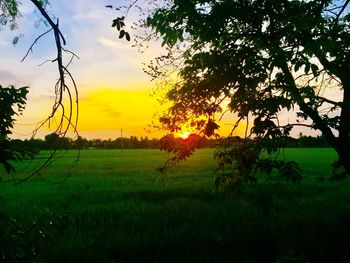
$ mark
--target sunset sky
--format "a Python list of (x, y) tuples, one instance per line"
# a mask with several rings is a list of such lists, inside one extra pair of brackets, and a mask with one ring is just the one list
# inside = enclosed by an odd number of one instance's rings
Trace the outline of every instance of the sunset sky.
[[(67, 41), (67, 48), (73, 51), (79, 56), (81, 60), (75, 60), (71, 68), (80, 92), (80, 101), (79, 132), (83, 137), (92, 138), (115, 138), (119, 136), (121, 127), (125, 136), (135, 135), (140, 136), (158, 137), (160, 133), (148, 134), (144, 131), (152, 120), (153, 115), (159, 107), (155, 97), (151, 96), (155, 86), (150, 79), (142, 70), (142, 62), (147, 62), (157, 54), (151, 48), (144, 54), (139, 53), (137, 49), (130, 47), (132, 43), (125, 40), (119, 40), (116, 30), (110, 27), (111, 22), (118, 14), (114, 11), (105, 8), (106, 3), (111, 5), (111, 1), (93, 1), (76, 0), (72, 1), (52, 1), (52, 13), (60, 19), (60, 27)], [(39, 15), (34, 10), (34, 6), (28, 1), (24, 1), (21, 10), (22, 16), (19, 21), (19, 29), (14, 31), (3, 29), (0, 36), (0, 79), (3, 86), (12, 84), (18, 87), (26, 85), (31, 86), (26, 109), (22, 117), (18, 119), (14, 133), (16, 137), (25, 138), (35, 128), (33, 124), (43, 119), (49, 115), (54, 99), (54, 84), (57, 78), (56, 64), (47, 63), (39, 67), (43, 61), (55, 58), (55, 48), (52, 36), (44, 36), (34, 48), (34, 52), (22, 63), (20, 62), (26, 51), (36, 37), (47, 30), (42, 23), (37, 29), (35, 25)], [(17, 35), (22, 35), (17, 46), (12, 46), (12, 39)], [(48, 129), (42, 129), (37, 135), (41, 137), (48, 133)]]
[[(124, 136), (138, 136), (159, 137), (161, 132), (146, 133), (145, 129), (152, 121), (152, 117), (159, 108), (156, 98), (151, 96), (155, 85), (143, 71), (142, 61), (146, 63), (161, 52), (159, 44), (155, 44), (143, 54), (139, 53), (137, 49), (131, 47), (131, 42), (118, 39), (118, 34), (115, 29), (111, 28), (111, 21), (118, 15), (115, 11), (105, 8), (106, 4), (117, 4), (122, 1), (97, 1), (72, 0), (68, 1), (51, 1), (52, 5), (50, 14), (54, 15), (60, 19), (60, 27), (67, 41), (67, 48), (75, 52), (81, 60), (75, 60), (71, 68), (80, 92), (80, 102), (79, 131), (81, 136), (91, 139), (95, 138), (112, 139), (120, 137), (120, 129), (123, 129)], [(55, 58), (55, 48), (52, 35), (43, 37), (34, 48), (33, 53), (22, 63), (20, 62), (29, 47), (36, 37), (47, 30), (42, 23), (38, 27), (34, 26), (40, 15), (29, 1), (23, 1), (21, 12), (22, 16), (19, 20), (19, 30), (11, 31), (4, 28), (0, 35), (0, 75), (1, 85), (6, 86), (12, 84), (18, 87), (26, 85), (31, 87), (25, 112), (18, 120), (13, 135), (18, 138), (28, 138), (35, 127), (35, 123), (49, 116), (54, 99), (54, 84), (57, 78), (57, 71), (56, 64), (48, 63), (38, 67), (43, 61)], [(22, 35), (17, 46), (12, 45), (12, 39), (17, 35)], [(49, 132), (47, 128), (42, 128), (37, 136), (42, 137)], [(229, 127), (226, 122), (221, 125), (227, 131)], [(130, 24), (135, 17), (131, 14), (128, 19)]]

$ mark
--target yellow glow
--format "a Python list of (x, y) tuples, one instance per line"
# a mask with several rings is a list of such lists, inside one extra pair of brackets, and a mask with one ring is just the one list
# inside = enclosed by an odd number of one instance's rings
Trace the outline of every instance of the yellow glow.
[(187, 132), (183, 132), (180, 137), (183, 139), (187, 139), (189, 137), (190, 133), (186, 131)]
[[(147, 136), (150, 138), (158, 138), (164, 135), (167, 131), (160, 131), (152, 128), (152, 133), (147, 132), (153, 120), (156, 124), (158, 120), (154, 118), (155, 113), (162, 111), (169, 105), (160, 106), (156, 97), (151, 97), (152, 89), (148, 87), (149, 83), (141, 85), (142, 89), (126, 89), (122, 90), (109, 88), (90, 87), (81, 95), (79, 103), (79, 115), (78, 130), (80, 135), (89, 139), (99, 138), (103, 139), (123, 137), (138, 136)], [(16, 128), (16, 136), (26, 135), (30, 136), (32, 131), (36, 128), (36, 124), (28, 126), (22, 124), (35, 123), (45, 118), (51, 113), (52, 99), (37, 104), (33, 103), (29, 104), (25, 112), (24, 116), (20, 116), (18, 121), (19, 125)], [(218, 123), (220, 126), (219, 135), (226, 136), (230, 133), (233, 126), (235, 117), (232, 115), (227, 115)], [(192, 133), (196, 133), (196, 130), (188, 124), (184, 124), (181, 130), (173, 135), (185, 139)], [(46, 134), (53, 131), (56, 127), (54, 124), (58, 121), (59, 114), (55, 121), (51, 122), (52, 125), (50, 131), (47, 124), (39, 131), (38, 136), (43, 138)], [(245, 122), (238, 126), (233, 135), (243, 136), (245, 132)]]
[(123, 136), (140, 136), (159, 137), (159, 131), (148, 135), (145, 130), (152, 121), (154, 113), (161, 108), (155, 98), (150, 96), (152, 91), (148, 90), (126, 90), (100, 89), (90, 93), (81, 99), (80, 104), (80, 116), (78, 129), (84, 134), (84, 132), (89, 134), (97, 132), (107, 134), (111, 138), (115, 138), (120, 136), (121, 129), (123, 129)]

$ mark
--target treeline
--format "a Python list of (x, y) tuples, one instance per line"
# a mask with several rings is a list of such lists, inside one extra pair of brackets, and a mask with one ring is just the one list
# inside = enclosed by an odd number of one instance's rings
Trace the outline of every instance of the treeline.
[[(64, 138), (60, 137), (56, 134), (51, 134), (44, 137), (46, 139), (12, 140), (13, 147), (19, 147), (33, 151), (59, 149), (158, 149), (162, 148), (163, 140), (155, 138), (151, 139), (147, 137), (140, 137), (132, 136), (128, 138), (121, 138), (104, 140), (100, 139), (94, 139), (90, 140), (80, 137), (74, 141), (70, 138)], [(298, 138), (289, 138), (284, 140), (283, 147), (292, 148), (309, 148), (330, 147), (326, 140), (321, 136), (314, 137), (310, 136), (301, 136)], [(224, 138), (211, 139), (205, 138), (201, 138), (199, 148), (214, 148), (218, 146), (223, 145), (226, 139)], [(241, 137), (235, 137), (235, 140), (241, 140)], [(185, 139), (178, 138), (180, 141)]]
[(315, 137), (311, 136), (303, 136), (303, 135), (298, 138), (292, 138), (290, 137), (284, 141), (284, 147), (291, 148), (324, 148), (331, 147), (329, 143), (327, 141), (324, 136), (319, 136)]

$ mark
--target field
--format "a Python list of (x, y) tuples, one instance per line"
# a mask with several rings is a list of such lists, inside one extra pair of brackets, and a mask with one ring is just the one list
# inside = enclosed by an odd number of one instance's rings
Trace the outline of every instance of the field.
[[(329, 177), (330, 165), (337, 157), (332, 149), (285, 149), (285, 159), (297, 161), (303, 170), (304, 179), (300, 186), (286, 183), (275, 175), (271, 180), (261, 176), (257, 184), (247, 185), (239, 198), (228, 193), (213, 192), (213, 174), (216, 164), (212, 157), (213, 149), (202, 149), (188, 160), (169, 172), (164, 184), (157, 176), (156, 169), (168, 156), (157, 150), (83, 150), (78, 165), (72, 169), (70, 177), (66, 178), (72, 162), (78, 152), (70, 151), (54, 162), (44, 175), (37, 176), (22, 184), (16, 186), (10, 183), (0, 184), (0, 257), (0, 262), (64, 262), (260, 262), (350, 262), (350, 181), (316, 180), (321, 176)], [(26, 161), (16, 166), (18, 172), (14, 177), (23, 177), (38, 164), (33, 161)], [(3, 175), (3, 180), (9, 179)]]

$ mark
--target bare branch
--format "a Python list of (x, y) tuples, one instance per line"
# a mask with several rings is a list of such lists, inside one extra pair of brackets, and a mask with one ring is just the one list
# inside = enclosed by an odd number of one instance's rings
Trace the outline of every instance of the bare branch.
[[(75, 127), (74, 131), (77, 135), (77, 129), (76, 131), (78, 116), (78, 108), (75, 116), (75, 124), (71, 126), (73, 117), (73, 102), (72, 93), (70, 90), (69, 86), (66, 82), (66, 75), (68, 75), (70, 80), (73, 84), (74, 95), (78, 97), (77, 86), (72, 75), (68, 69), (74, 58), (79, 58), (75, 53), (66, 49), (62, 47), (62, 43), (65, 46), (66, 42), (59, 28), (59, 20), (55, 23), (50, 17), (42, 6), (38, 0), (31, 0), (36, 7), (52, 28), (37, 38), (35, 42), (32, 45), (27, 53), (31, 50), (33, 45), (44, 35), (53, 30), (54, 34), (57, 53), (57, 57), (50, 61), (57, 63), (59, 75), (59, 77), (55, 85), (55, 96), (56, 94), (55, 102), (52, 108), (52, 111), (48, 118), (44, 120), (42, 124), (33, 131), (34, 135), (47, 121), (50, 125), (50, 121), (55, 115), (60, 108), (61, 112), (62, 110), (60, 120), (55, 131), (57, 133), (64, 137), (67, 134), (69, 127)], [(63, 104), (63, 100), (64, 92), (67, 92), (69, 105), (69, 110), (67, 119), (66, 116), (65, 107)], [(68, 53), (72, 55), (66, 66), (63, 65), (63, 53)], [(77, 97), (73, 99), (76, 103), (76, 107), (78, 107), (78, 99)], [(68, 122), (64, 128), (64, 122), (65, 118)], [(48, 61), (44, 61), (41, 65), (47, 62)]]
[(27, 51), (25, 55), (22, 59), (21, 62), (22, 62), (26, 59), (30, 52), (33, 52), (33, 46), (37, 43), (39, 39), (53, 30), (53, 28), (50, 28), (50, 29), (37, 37)]
[[(44, 8), (38, 0), (31, 0), (31, 1), (48, 23), (51, 28), (37, 37), (29, 48), (22, 60), (22, 62), (26, 59), (30, 52), (32, 52), (35, 44), (44, 36), (50, 32), (53, 31), (56, 49), (56, 58), (45, 61), (38, 66), (40, 66), (48, 62), (57, 63), (59, 75), (54, 87), (55, 91), (55, 101), (52, 107), (52, 111), (48, 117), (39, 123), (32, 133), (32, 139), (42, 127), (47, 124), (50, 128), (51, 124), (55, 124), (55, 130), (53, 131), (61, 137), (65, 137), (70, 128), (72, 128), (74, 133), (79, 136), (77, 131), (78, 117), (79, 112), (78, 107), (78, 89), (75, 81), (72, 75), (68, 69), (74, 58), (79, 58), (75, 53), (62, 47), (62, 45), (66, 45), (66, 41), (59, 27), (59, 20), (57, 19), (56, 23), (52, 20)], [(44, 163), (37, 169), (28, 176), (20, 180), (17, 184), (22, 183), (26, 181), (35, 175), (40, 173), (50, 165), (53, 160), (57, 158), (58, 154), (57, 150), (54, 149)], [(65, 64), (63, 55), (66, 53), (71, 55), (69, 62)], [(66, 109), (64, 102), (64, 97), (67, 97), (69, 106)], [(56, 116), (59, 112), (60, 116), (56, 124)], [(79, 156), (77, 158), (73, 165), (77, 163)], [(76, 110), (74, 115), (74, 109)], [(68, 83), (67, 80), (67, 75), (68, 77)], [(71, 84), (73, 88), (70, 87)]]
[(324, 102), (325, 102), (333, 105), (338, 107), (342, 107), (343, 103), (342, 102), (338, 102), (322, 97), (318, 96), (314, 97), (323, 103)]
[(346, 0), (342, 7), (342, 9), (340, 11), (337, 15), (335, 19), (335, 23), (337, 24), (339, 19), (341, 15), (344, 11), (347, 6), (350, 2), (350, 0)]
[(292, 124), (288, 123), (287, 125), (277, 126), (279, 128), (287, 128), (289, 126), (298, 126), (311, 128), (315, 127), (311, 124), (295, 123)]

